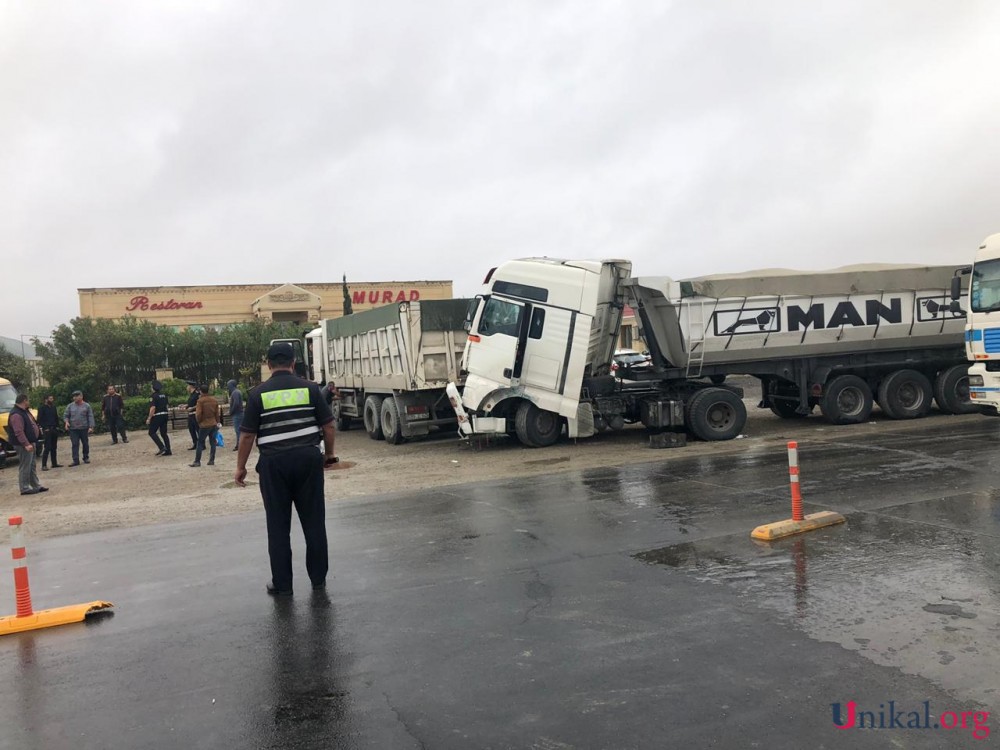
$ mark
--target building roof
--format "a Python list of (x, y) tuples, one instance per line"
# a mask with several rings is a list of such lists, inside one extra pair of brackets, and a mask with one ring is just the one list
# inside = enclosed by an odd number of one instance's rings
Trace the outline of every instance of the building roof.
[(27, 340), (28, 336), (23, 339), (19, 338), (12, 338), (4, 336), (0, 336), (0, 346), (15, 355), (24, 357), (26, 359), (37, 359), (38, 356), (33, 345)]

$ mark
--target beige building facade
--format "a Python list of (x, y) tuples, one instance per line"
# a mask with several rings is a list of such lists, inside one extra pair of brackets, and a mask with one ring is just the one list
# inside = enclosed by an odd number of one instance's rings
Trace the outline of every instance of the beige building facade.
[[(344, 297), (342, 284), (288, 283), (280, 285), (231, 285), (130, 288), (78, 288), (81, 318), (116, 319), (128, 316), (178, 328), (222, 328), (231, 324), (259, 319), (307, 324), (343, 315)], [(420, 281), (352, 283), (347, 285), (354, 312), (405, 301), (449, 299), (453, 297), (452, 281)]]

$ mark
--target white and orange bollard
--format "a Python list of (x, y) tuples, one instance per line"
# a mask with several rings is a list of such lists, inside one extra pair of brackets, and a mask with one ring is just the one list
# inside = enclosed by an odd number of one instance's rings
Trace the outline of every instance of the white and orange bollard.
[(28, 574), (26, 550), (23, 540), (22, 524), (24, 520), (19, 516), (12, 516), (8, 520), (11, 531), (11, 548), (15, 589), (16, 615), (0, 617), (0, 635), (84, 621), (89, 614), (113, 607), (113, 603), (100, 601), (34, 612), (32, 606)]
[(787, 443), (788, 453), (792, 511), (792, 518), (759, 526), (752, 531), (751, 537), (757, 540), (768, 541), (845, 522), (844, 515), (829, 511), (823, 511), (803, 516), (802, 500), (800, 484), (797, 442), (791, 441)]

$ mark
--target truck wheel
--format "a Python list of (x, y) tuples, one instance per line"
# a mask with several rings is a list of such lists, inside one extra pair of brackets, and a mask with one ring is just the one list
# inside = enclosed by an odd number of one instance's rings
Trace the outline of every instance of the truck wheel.
[(881, 381), (879, 388), (879, 402), (883, 412), (892, 419), (913, 419), (925, 416), (931, 407), (932, 389), (929, 379), (917, 370), (903, 369), (892, 372)]
[(515, 417), (515, 424), (516, 434), (520, 442), (528, 447), (548, 447), (555, 443), (561, 433), (562, 421), (558, 415), (550, 411), (540, 409), (534, 404), (524, 400), (518, 407)]
[[(808, 417), (808, 414), (800, 414), (797, 410), (799, 405), (797, 401), (780, 398), (774, 398), (773, 396), (769, 398), (768, 404), (771, 412), (783, 419), (804, 419)], [(810, 411), (812, 410), (812, 406), (810, 406)]]
[(745, 425), (747, 414), (742, 400), (734, 392), (721, 388), (706, 388), (697, 392), (691, 399), (688, 411), (688, 427), (697, 438), (708, 441), (716, 441), (732, 439), (739, 435)]
[(383, 399), (381, 396), (370, 395), (365, 400), (363, 412), (363, 418), (365, 429), (372, 440), (380, 440), (384, 439), (381, 420), (381, 410)]
[(381, 409), (381, 423), (384, 439), (389, 443), (395, 445), (401, 444), (404, 440), (402, 433), (400, 415), (394, 398), (388, 397), (382, 402)]
[(873, 396), (870, 386), (862, 378), (852, 375), (841, 375), (834, 378), (826, 385), (821, 403), (821, 409), (827, 420), (834, 424), (851, 424), (866, 421), (870, 415), (873, 407)]
[(979, 413), (978, 407), (972, 403), (969, 397), (968, 365), (955, 365), (938, 374), (934, 383), (934, 397), (939, 409), (943, 412), (953, 414), (962, 414)]

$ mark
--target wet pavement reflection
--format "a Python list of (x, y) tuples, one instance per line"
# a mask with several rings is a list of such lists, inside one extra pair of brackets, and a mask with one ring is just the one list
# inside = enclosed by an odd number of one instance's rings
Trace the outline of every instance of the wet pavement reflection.
[[(838, 700), (930, 702), (957, 708), (993, 704), (998, 686), (1000, 618), (1000, 480), (983, 445), (998, 448), (993, 422), (967, 419), (853, 439), (847, 430), (799, 444), (805, 510), (843, 511), (848, 523), (771, 544), (751, 542), (750, 529), (788, 516), (787, 457), (781, 442), (740, 441), (711, 453), (653, 452), (645, 465), (560, 473), (331, 503), (327, 512), (332, 564), (329, 593), (311, 592), (302, 570), (293, 599), (271, 599), (263, 593), (266, 552), (261, 514), (47, 540), (31, 548), (36, 607), (67, 599), (106, 597), (116, 603), (115, 616), (102, 622), (0, 638), (0, 683), (11, 687), (0, 702), (0, 747), (195, 748), (745, 747), (755, 740), (770, 748), (881, 747), (902, 741), (875, 734), (842, 735), (831, 726), (830, 705)], [(903, 747), (943, 747), (940, 736), (913, 733)], [(10, 580), (0, 578), (0, 602), (12, 601)], [(301, 565), (302, 545), (294, 539), (295, 565)], [(525, 461), (546, 460), (525, 450)]]

